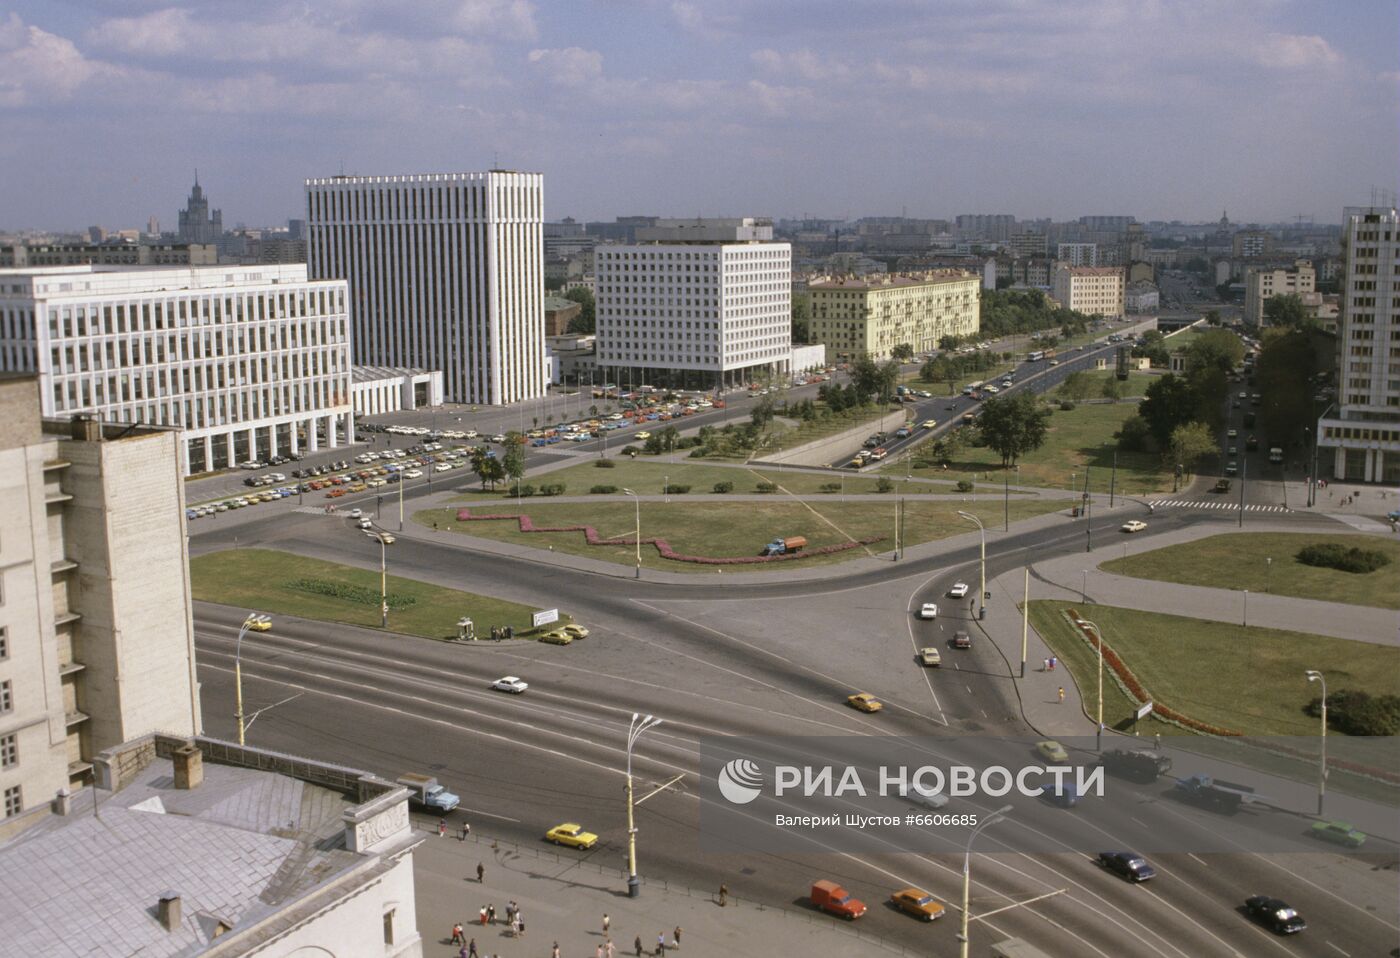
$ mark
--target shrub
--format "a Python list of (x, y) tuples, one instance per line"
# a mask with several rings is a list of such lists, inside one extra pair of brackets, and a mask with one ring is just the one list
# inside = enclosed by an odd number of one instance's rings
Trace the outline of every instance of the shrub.
[(724, 494), (731, 493), (735, 487), (733, 481), (722, 481), (714, 484), (712, 491), (717, 494)]
[(566, 485), (562, 483), (542, 484), (539, 489), (539, 493), (544, 496), (561, 496), (565, 491)]
[[(1393, 736), (1400, 732), (1400, 696), (1392, 695), (1373, 696), (1363, 691), (1344, 689), (1327, 695), (1328, 726), (1347, 735), (1368, 736)], [(1315, 697), (1304, 710), (1311, 716), (1320, 716), (1321, 697)]]
[(887, 493), (892, 491), (895, 487), (894, 482), (887, 477), (878, 477), (876, 484), (876, 491), (879, 493)]
[(617, 493), (618, 487), (614, 485), (607, 485), (599, 484), (591, 487), (590, 492), (592, 494), (608, 495)]
[(319, 579), (304, 578), (295, 580), (286, 584), (293, 590), (335, 598), (363, 605), (378, 607), (385, 600), (391, 610), (401, 610), (415, 603), (415, 597), (392, 593), (385, 597), (376, 589)]
[(621, 454), (635, 457), (642, 452), (642, 449), (633, 445), (628, 445), (621, 450)]
[(698, 448), (693, 449), (688, 455), (689, 458), (704, 458), (708, 452), (707, 448), (702, 446)]
[(668, 488), (669, 494), (680, 495), (688, 493), (692, 487), (688, 484), (671, 484)]
[(824, 493), (833, 493), (840, 492), (843, 488), (843, 484), (839, 483), (825, 483), (820, 486), (820, 491)]
[(773, 493), (777, 491), (777, 484), (773, 482), (764, 481), (758, 483), (756, 488), (759, 493)]
[(1059, 403), (1059, 409), (1062, 411), (1073, 411), (1076, 407), (1075, 403), (1071, 401), (1066, 400)]
[(1296, 556), (1299, 561), (1312, 566), (1331, 568), (1350, 573), (1370, 573), (1390, 563), (1389, 557), (1382, 552), (1346, 546), (1340, 543), (1321, 543), (1307, 546), (1300, 550)]
[(972, 492), (974, 488), (974, 484), (969, 480), (964, 479), (957, 482), (956, 487), (957, 491), (963, 493), (968, 493)]
[(535, 495), (536, 489), (534, 485), (530, 484), (524, 484), (519, 487), (517, 494), (521, 497), (530, 497)]
[(600, 468), (615, 468), (615, 462), (610, 459), (599, 459), (594, 462), (595, 467)]

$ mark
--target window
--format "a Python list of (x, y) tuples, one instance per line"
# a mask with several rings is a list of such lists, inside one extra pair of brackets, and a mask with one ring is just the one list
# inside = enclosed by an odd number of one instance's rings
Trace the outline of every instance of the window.
[(0, 737), (0, 768), (10, 768), (15, 766), (18, 760), (17, 734), (13, 733)]
[(7, 627), (0, 626), (0, 662), (9, 658), (9, 648)]
[(13, 709), (12, 690), (12, 685), (11, 680), (4, 680), (0, 685), (0, 714), (4, 714), (9, 712)]
[(21, 786), (15, 786), (4, 790), (4, 818), (14, 817), (19, 814), (23, 808), (21, 790)]
[(394, 944), (394, 934), (393, 934), (395, 910), (391, 909), (383, 914), (383, 926), (384, 944), (389, 945)]

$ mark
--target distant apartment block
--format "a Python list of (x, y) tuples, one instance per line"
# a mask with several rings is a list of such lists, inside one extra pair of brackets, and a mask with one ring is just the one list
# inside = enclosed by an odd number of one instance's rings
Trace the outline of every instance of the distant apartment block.
[(191, 735), (199, 730), (201, 717), (193, 644), (183, 486), (178, 463), (178, 434), (170, 429), (98, 423), (94, 420), (40, 421), (40, 381), (34, 376), (0, 375), (0, 547), (0, 795), (0, 836), (11, 819), (44, 814), (61, 790), (90, 782), (94, 754), (126, 739), (158, 730)]
[(1251, 259), (1271, 257), (1274, 253), (1274, 237), (1266, 230), (1247, 230), (1235, 233), (1232, 239), (1232, 256), (1236, 259)]
[(144, 244), (123, 242), (90, 244), (71, 244), (17, 245), (0, 247), (0, 268), (17, 268), (74, 265), (172, 266), (212, 265), (218, 263), (218, 248), (212, 244)]
[(1026, 231), (1012, 234), (1007, 241), (1008, 248), (1014, 258), (1021, 259), (1036, 257), (1046, 257), (1048, 250), (1048, 241), (1044, 233), (1033, 231)]
[(1059, 265), (1053, 275), (1053, 296), (1063, 307), (1089, 315), (1098, 315), (1106, 317), (1121, 317), (1125, 312), (1125, 287), (1123, 269), (1115, 267), (1074, 267)]
[(843, 361), (865, 355), (878, 359), (888, 358), (895, 346), (907, 344), (919, 353), (935, 349), (944, 336), (974, 336), (980, 328), (980, 275), (956, 269), (913, 274), (821, 279), (807, 283), (811, 303), (810, 338), (825, 345), (827, 362)]
[(85, 266), (0, 270), (0, 371), (38, 373), (42, 414), (48, 418), (90, 413), (108, 421), (174, 426), (181, 430), (180, 469), (187, 474), (225, 468), (245, 461), (338, 445), (353, 438), (349, 325), (344, 281), (308, 281), (305, 265), (141, 269)]
[(1092, 267), (1099, 265), (1098, 258), (1098, 247), (1096, 243), (1072, 242), (1074, 243), (1058, 243), (1056, 249), (1056, 261), (1075, 267), (1086, 266)]
[(1331, 474), (1335, 479), (1393, 484), (1400, 482), (1400, 300), (1397, 296), (1397, 281), (1400, 277), (1400, 221), (1395, 208), (1346, 208), (1343, 219), (1344, 271), (1342, 280), (1338, 351), (1338, 401), (1318, 420), (1318, 444), (1321, 455), (1331, 454)]
[(1244, 318), (1247, 323), (1258, 326), (1263, 324), (1264, 317), (1263, 306), (1270, 298), (1280, 295), (1299, 295), (1315, 291), (1315, 271), (1310, 261), (1298, 259), (1292, 268), (1248, 268), (1245, 272), (1245, 301)]
[(1016, 216), (1009, 214), (962, 214), (955, 217), (955, 222), (958, 235), (967, 238), (977, 238), (995, 241), (1005, 241), (1016, 231)]
[(636, 244), (600, 247), (596, 254), (597, 364), (602, 374), (620, 383), (665, 385), (687, 388), (710, 388), (743, 384), (758, 375), (787, 373), (791, 356), (791, 246), (771, 241), (772, 226), (767, 220), (747, 219), (660, 220), (650, 227), (638, 227)]
[(1139, 282), (1128, 285), (1125, 295), (1125, 302), (1126, 312), (1130, 314), (1138, 314), (1151, 312), (1159, 308), (1160, 296), (1158, 288), (1150, 283)]

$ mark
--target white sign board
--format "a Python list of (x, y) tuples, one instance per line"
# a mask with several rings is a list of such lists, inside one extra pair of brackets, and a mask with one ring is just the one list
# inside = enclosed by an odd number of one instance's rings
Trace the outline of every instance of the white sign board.
[(532, 627), (537, 628), (555, 622), (559, 620), (559, 613), (557, 609), (550, 609), (533, 613), (532, 619)]
[(1136, 719), (1141, 720), (1153, 712), (1153, 702), (1148, 702), (1138, 708), (1136, 714)]

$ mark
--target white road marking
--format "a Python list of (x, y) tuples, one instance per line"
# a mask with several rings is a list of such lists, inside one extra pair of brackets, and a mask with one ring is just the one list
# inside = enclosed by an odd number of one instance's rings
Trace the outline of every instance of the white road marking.
[(1204, 867), (1210, 867), (1207, 862), (1202, 859), (1193, 853), (1188, 853), (1188, 856)]
[(1339, 947), (1329, 941), (1324, 940), (1323, 942), (1345, 957), (1350, 958), (1350, 954)]

